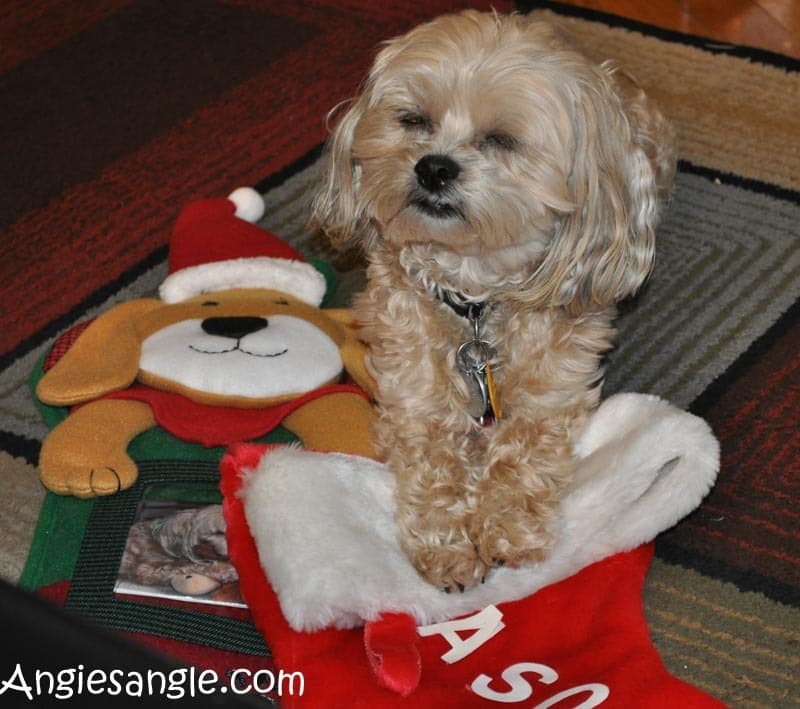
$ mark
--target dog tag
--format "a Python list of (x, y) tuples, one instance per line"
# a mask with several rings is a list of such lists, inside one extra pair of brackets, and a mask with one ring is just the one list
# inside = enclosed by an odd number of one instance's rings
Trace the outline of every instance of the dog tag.
[(467, 411), (471, 417), (481, 422), (486, 414), (489, 406), (489, 398), (485, 380), (481, 372), (462, 372), (462, 376), (467, 386), (469, 397), (467, 405)]
[(499, 421), (503, 418), (503, 414), (491, 366), (488, 363), (485, 369), (485, 376), (490, 409), (495, 421)]
[(456, 354), (456, 363), (468, 388), (469, 398), (467, 408), (469, 415), (482, 423), (484, 418), (490, 411), (490, 392), (487, 383), (486, 370), (490, 361), (495, 355), (495, 349), (487, 342), (482, 340), (474, 339), (462, 343)]
[(474, 339), (464, 342), (458, 349), (456, 355), (457, 365), (460, 370), (465, 373), (476, 373), (483, 372), (489, 362), (495, 355), (495, 350), (488, 342), (481, 340)]

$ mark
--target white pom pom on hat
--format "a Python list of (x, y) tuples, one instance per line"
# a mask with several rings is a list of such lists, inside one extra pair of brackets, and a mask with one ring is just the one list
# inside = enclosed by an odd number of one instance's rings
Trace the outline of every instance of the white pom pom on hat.
[(257, 191), (249, 187), (239, 187), (232, 192), (227, 198), (235, 204), (235, 216), (239, 218), (254, 224), (260, 220), (263, 216), (265, 211), (265, 206), (263, 198)]
[(324, 275), (304, 260), (300, 254), (270, 231), (255, 225), (262, 217), (265, 209), (263, 198), (252, 188), (242, 187), (235, 190), (225, 199), (205, 199), (190, 204), (181, 212), (173, 230), (169, 258), (169, 274), (159, 289), (160, 298), (167, 303), (176, 303), (204, 293), (239, 288), (261, 288), (283, 292), (318, 307), (324, 297), (327, 285)]

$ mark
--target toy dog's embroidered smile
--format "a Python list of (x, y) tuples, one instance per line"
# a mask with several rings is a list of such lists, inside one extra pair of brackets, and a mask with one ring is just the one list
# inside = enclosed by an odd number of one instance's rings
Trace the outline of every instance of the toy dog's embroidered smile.
[(337, 343), (323, 330), (296, 315), (271, 313), (267, 316), (240, 316), (215, 318), (209, 319), (189, 318), (162, 328), (145, 338), (142, 343), (140, 365), (145, 380), (159, 377), (197, 392), (244, 397), (255, 400), (291, 395), (323, 386), (338, 377), (343, 367)]

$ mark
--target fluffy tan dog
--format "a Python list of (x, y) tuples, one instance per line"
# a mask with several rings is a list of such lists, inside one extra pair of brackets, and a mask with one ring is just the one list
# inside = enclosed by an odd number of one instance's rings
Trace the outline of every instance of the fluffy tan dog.
[(642, 92), (615, 67), (595, 64), (570, 47), (555, 27), (528, 18), (469, 12), (436, 19), (387, 44), (377, 57), (361, 92), (344, 113), (329, 144), (326, 182), (315, 203), (313, 219), (336, 243), (359, 243), (368, 256), (368, 286), (355, 305), (363, 339), (369, 344), (380, 409), (374, 443), (397, 477), (397, 512), (403, 548), (424, 578), (449, 590), (479, 583), (493, 565), (535, 563), (548, 556), (560, 500), (576, 469), (572, 443), (601, 396), (601, 355), (611, 347), (616, 302), (634, 293), (650, 272), (654, 253), (654, 231), (663, 199), (669, 194), (676, 169), (672, 134), (664, 118)]

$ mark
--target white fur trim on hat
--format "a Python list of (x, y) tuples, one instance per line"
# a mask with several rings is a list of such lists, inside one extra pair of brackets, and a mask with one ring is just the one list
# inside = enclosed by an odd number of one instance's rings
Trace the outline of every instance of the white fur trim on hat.
[(279, 291), (295, 297), (313, 306), (320, 306), (325, 294), (327, 285), (324, 275), (309, 263), (285, 258), (264, 256), (251, 258), (242, 258), (201, 264), (181, 269), (171, 274), (164, 280), (159, 289), (160, 298), (167, 303), (176, 303), (204, 293), (239, 288), (260, 288)]

